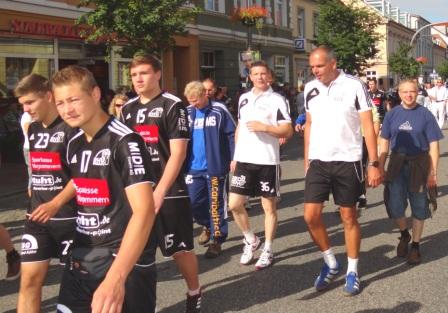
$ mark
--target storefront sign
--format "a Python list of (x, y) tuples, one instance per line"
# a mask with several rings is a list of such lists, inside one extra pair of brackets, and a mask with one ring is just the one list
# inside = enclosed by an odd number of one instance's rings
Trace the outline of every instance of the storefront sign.
[(26, 34), (41, 35), (62, 38), (74, 38), (78, 39), (80, 38), (78, 26), (74, 25), (66, 24), (55, 24), (42, 22), (30, 21), (25, 21), (14, 19), (11, 22), (11, 32), (16, 33)]

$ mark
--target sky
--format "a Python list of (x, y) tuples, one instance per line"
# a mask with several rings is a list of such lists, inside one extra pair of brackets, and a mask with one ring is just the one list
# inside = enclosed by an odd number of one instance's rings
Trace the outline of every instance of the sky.
[(431, 22), (443, 22), (448, 21), (448, 0), (387, 0), (394, 6), (398, 6), (403, 13), (403, 11), (419, 15)]

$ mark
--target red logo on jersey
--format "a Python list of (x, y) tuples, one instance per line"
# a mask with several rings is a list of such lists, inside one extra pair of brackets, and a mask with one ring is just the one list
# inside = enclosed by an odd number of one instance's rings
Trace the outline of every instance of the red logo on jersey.
[(33, 151), (35, 152), (30, 152), (30, 158), (31, 166), (32, 170), (37, 171), (56, 171), (62, 169), (61, 161), (59, 153), (55, 152), (37, 152)]
[(108, 184), (106, 180), (102, 179), (78, 178), (74, 178), (73, 181), (75, 186), (77, 197), (77, 201), (78, 205), (85, 206), (106, 206), (110, 204), (110, 194)]
[(381, 103), (381, 99), (379, 98), (373, 98), (372, 101), (374, 104), (374, 105), (378, 107), (378, 105), (379, 107)]
[(133, 128), (135, 128), (136, 132), (140, 134), (143, 138), (146, 143), (158, 143), (158, 138), (159, 134), (157, 125), (137, 125)]

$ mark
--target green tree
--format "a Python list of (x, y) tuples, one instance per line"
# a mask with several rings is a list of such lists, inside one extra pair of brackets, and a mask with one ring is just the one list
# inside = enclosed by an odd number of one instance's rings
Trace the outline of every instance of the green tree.
[(78, 24), (86, 26), (82, 33), (87, 41), (97, 41), (104, 42), (109, 52), (112, 46), (118, 43), (126, 43), (121, 54), (129, 56), (141, 51), (158, 54), (162, 50), (173, 46), (174, 42), (173, 35), (185, 33), (185, 28), (186, 24), (200, 9), (194, 6), (186, 6), (191, 1), (181, 0), (80, 0), (79, 6), (86, 6), (93, 7), (93, 10), (81, 16), (78, 20)]
[(440, 64), (437, 68), (437, 72), (444, 81), (446, 81), (448, 78), (448, 60), (446, 60)]
[(389, 57), (389, 63), (391, 72), (396, 73), (401, 79), (406, 78), (417, 78), (420, 72), (420, 64), (412, 57), (410, 52), (413, 47), (400, 41), (398, 50)]
[(381, 17), (365, 7), (357, 6), (353, 0), (345, 4), (340, 1), (328, 0), (319, 0), (319, 16), (317, 24), (317, 36), (315, 42), (318, 45), (327, 45), (334, 49), (336, 55), (338, 60), (338, 67), (349, 73), (361, 75), (364, 69), (374, 64), (370, 61), (378, 54), (377, 44), (381, 37), (376, 31), (377, 27), (381, 24)]

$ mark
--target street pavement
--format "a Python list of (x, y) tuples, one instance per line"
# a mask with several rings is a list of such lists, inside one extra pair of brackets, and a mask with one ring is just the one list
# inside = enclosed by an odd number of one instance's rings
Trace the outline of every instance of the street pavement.
[[(302, 140), (296, 134), (284, 148), (282, 160), (282, 197), (279, 205), (277, 238), (274, 242), (275, 264), (270, 268), (256, 272), (254, 265), (242, 266), (238, 262), (242, 251), (242, 237), (231, 217), (229, 239), (223, 246), (223, 254), (217, 259), (209, 260), (204, 258), (206, 247), (196, 246), (200, 269), (200, 279), (203, 289), (203, 313), (233, 312), (262, 313), (314, 312), (381, 313), (448, 312), (447, 282), (448, 278), (448, 213), (446, 209), (448, 186), (448, 144), (446, 140), (441, 141), (441, 156), (439, 170), (439, 209), (433, 218), (426, 222), (421, 248), (423, 263), (417, 266), (409, 266), (404, 259), (397, 258), (395, 250), (399, 235), (395, 226), (387, 217), (382, 200), (382, 187), (368, 190), (368, 208), (361, 211), (359, 220), (362, 231), (362, 241), (359, 268), (361, 279), (362, 292), (356, 297), (345, 297), (342, 292), (344, 275), (340, 275), (327, 292), (316, 292), (312, 286), (323, 261), (320, 253), (311, 240), (303, 219), (303, 159)], [(186, 288), (183, 280), (178, 273), (174, 262), (170, 259), (165, 259), (158, 254), (158, 273), (157, 312), (164, 313), (183, 312)], [(19, 248), (19, 238), (23, 228), (23, 220), (26, 203), (25, 192), (16, 193), (0, 198), (0, 221), (11, 230), (15, 244)], [(346, 261), (343, 230), (335, 207), (331, 200), (324, 209), (324, 217), (336, 256), (343, 266), (345, 274)], [(42, 312), (54, 312), (61, 270), (55, 264), (50, 267), (50, 273), (43, 291)], [(18, 282), (0, 281), (0, 312), (14, 312), (17, 298)], [(258, 199), (250, 199), (253, 207), (249, 212), (252, 227), (258, 236), (263, 236), (263, 213)], [(6, 271), (5, 263), (0, 261), (0, 276)], [(2, 179), (0, 183), (3, 188), (10, 184)], [(195, 226), (196, 239), (201, 229)], [(0, 260), (4, 261), (4, 252), (0, 251)]]

